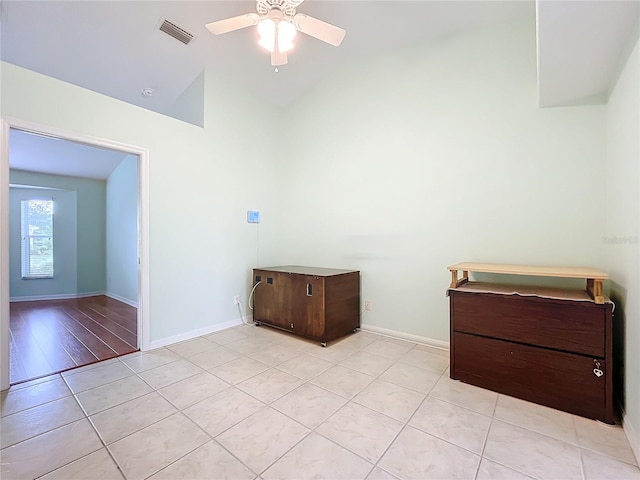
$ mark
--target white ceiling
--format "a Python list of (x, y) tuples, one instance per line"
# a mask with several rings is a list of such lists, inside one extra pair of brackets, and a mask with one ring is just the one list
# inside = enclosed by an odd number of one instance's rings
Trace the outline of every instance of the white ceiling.
[[(301, 34), (297, 37), (295, 50), (289, 55), (289, 63), (276, 74), (270, 64), (269, 55), (257, 45), (257, 30), (249, 28), (215, 37), (205, 27), (205, 23), (255, 11), (255, 2), (250, 0), (220, 1), (44, 1), (2, 0), (2, 60), (156, 111), (165, 111), (204, 69), (211, 69), (280, 106), (293, 101), (335, 70), (355, 59), (373, 55), (382, 50), (397, 48), (410, 42), (425, 41), (444, 35), (527, 17), (534, 19), (534, 1), (357, 1), (307, 0), (296, 10), (345, 28), (347, 33), (342, 45), (337, 48)], [(191, 43), (186, 46), (158, 30), (161, 20), (166, 18), (196, 36)], [(155, 89), (153, 98), (142, 97), (141, 90), (147, 87)]]
[(539, 0), (537, 7), (537, 39), (539, 102), (540, 106), (550, 106), (606, 103), (608, 92), (638, 38), (640, 1), (612, 1)]
[(9, 156), (9, 162), (12, 169), (60, 175), (105, 180), (128, 154), (121, 152), (27, 132), (11, 128), (9, 134), (10, 151)]
[[(258, 46), (256, 28), (249, 28), (216, 37), (206, 30), (205, 23), (256, 10), (252, 0), (208, 1), (76, 1), (1, 0), (1, 60), (21, 66), (154, 111), (166, 113), (180, 95), (203, 70), (207, 69), (278, 105), (286, 105), (293, 102), (335, 71), (351, 62), (417, 42), (428, 42), (442, 36), (514, 21), (537, 21), (540, 106), (561, 105), (605, 101), (607, 92), (621, 67), (621, 62), (637, 38), (640, 0), (540, 0), (537, 10), (534, 0), (495, 1), (365, 0), (307, 0), (296, 10), (345, 28), (348, 34), (338, 49), (301, 34), (296, 39), (296, 47), (289, 57), (289, 64), (274, 72), (267, 53)], [(196, 36), (188, 46), (158, 31), (160, 21), (166, 18)], [(153, 98), (143, 97), (141, 89), (154, 88)], [(13, 156), (33, 159), (33, 153)]]

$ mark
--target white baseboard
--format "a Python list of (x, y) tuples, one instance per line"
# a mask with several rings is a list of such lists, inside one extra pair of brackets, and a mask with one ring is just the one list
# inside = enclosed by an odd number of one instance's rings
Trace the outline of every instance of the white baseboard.
[(449, 351), (449, 342), (437, 340), (429, 338), (405, 333), (371, 325), (361, 324), (361, 330), (362, 330), (390, 337), (409, 341), (425, 345), (437, 349), (445, 351)]
[(62, 294), (46, 295), (32, 296), (14, 297), (10, 297), (10, 302), (25, 302), (30, 301), (53, 300), (68, 299), (83, 298), (88, 297), (105, 295), (105, 292), (84, 292), (86, 293)]
[(114, 299), (131, 306), (135, 308), (138, 308), (138, 302), (136, 301), (131, 300), (111, 292), (106, 292), (105, 295), (110, 298)]
[(251, 321), (251, 316), (246, 316), (244, 317), (217, 324), (204, 327), (177, 335), (157, 340), (151, 341), (145, 350), (151, 350), (159, 348), (195, 338), (200, 336), (204, 336), (225, 329), (243, 324), (243, 321)]
[(637, 432), (632, 425), (627, 416), (623, 408), (620, 408), (622, 419), (622, 424), (623, 430), (627, 438), (633, 452), (636, 458), (636, 462), (640, 462), (640, 437)]

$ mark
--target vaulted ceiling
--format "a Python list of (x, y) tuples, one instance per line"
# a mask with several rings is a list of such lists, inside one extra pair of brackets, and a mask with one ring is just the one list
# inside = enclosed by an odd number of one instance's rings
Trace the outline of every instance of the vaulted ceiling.
[[(276, 74), (270, 65), (268, 55), (257, 45), (255, 28), (249, 28), (216, 37), (206, 30), (205, 24), (211, 21), (255, 11), (255, 2), (250, 0), (216, 1), (52, 1), (3, 0), (2, 5), (2, 60), (159, 112), (165, 112), (204, 69), (217, 71), (277, 104), (285, 105), (306, 92), (315, 84), (349, 62), (416, 41), (425, 42), (445, 35), (521, 19), (535, 21), (536, 5), (533, 0), (517, 1), (351, 1), (307, 0), (298, 7), (298, 11), (344, 27), (348, 31), (342, 46), (336, 48), (304, 35), (298, 35), (289, 63)], [(537, 9), (541, 103), (548, 106), (603, 94), (615, 73), (623, 50), (638, 23), (640, 1), (590, 0), (540, 0)], [(189, 45), (184, 45), (157, 29), (164, 18), (196, 36)], [(141, 95), (144, 88), (153, 88), (152, 98)]]
[[(281, 106), (293, 101), (319, 81), (350, 61), (414, 42), (534, 15), (533, 1), (496, 2), (474, 1), (345, 1), (307, 0), (296, 10), (347, 29), (347, 34), (342, 45), (336, 48), (304, 35), (297, 36), (295, 49), (289, 56), (289, 63), (276, 74), (271, 66), (268, 54), (258, 46), (256, 28), (249, 28), (219, 36), (212, 35), (204, 26), (208, 22), (256, 11), (255, 2), (250, 0), (214, 1), (50, 1), (2, 0), (2, 60), (159, 112), (167, 111), (179, 96), (204, 69), (212, 69)], [(187, 46), (158, 30), (164, 18), (195, 36)], [(140, 93), (145, 87), (154, 89), (153, 97), (145, 97)]]
[[(343, 45), (337, 48), (300, 34), (288, 63), (276, 73), (270, 63), (268, 54), (258, 46), (256, 28), (249, 28), (219, 36), (212, 35), (205, 27), (205, 23), (255, 11), (255, 2), (250, 0), (214, 1), (54, 1), (4, 0), (0, 3), (2, 60), (161, 113), (169, 114), (175, 102), (204, 70), (215, 72), (278, 105), (287, 105), (306, 93), (316, 84), (350, 62), (417, 42), (428, 42), (442, 36), (514, 21), (535, 21), (537, 26), (539, 106), (551, 106), (606, 102), (607, 94), (638, 36), (640, 0), (609, 0), (437, 1), (307, 0), (296, 10), (347, 29)], [(187, 46), (160, 31), (159, 27), (165, 18), (195, 36)], [(144, 88), (154, 89), (152, 97), (141, 94)]]
[(14, 169), (41, 173), (106, 180), (128, 154), (122, 152), (51, 137), (15, 129), (10, 129), (9, 136), (10, 149), (9, 156), (10, 166)]

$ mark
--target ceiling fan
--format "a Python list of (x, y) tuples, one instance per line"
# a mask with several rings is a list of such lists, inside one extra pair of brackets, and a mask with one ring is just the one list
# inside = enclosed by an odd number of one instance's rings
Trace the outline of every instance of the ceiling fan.
[(287, 52), (293, 48), (293, 39), (298, 31), (335, 46), (339, 46), (344, 38), (346, 31), (341, 28), (301, 13), (296, 13), (296, 8), (305, 0), (257, 0), (256, 13), (250, 13), (213, 22), (206, 25), (207, 29), (216, 35), (222, 34), (248, 27), (257, 25), (260, 38), (259, 44), (271, 52), (271, 64), (276, 67), (287, 63)]

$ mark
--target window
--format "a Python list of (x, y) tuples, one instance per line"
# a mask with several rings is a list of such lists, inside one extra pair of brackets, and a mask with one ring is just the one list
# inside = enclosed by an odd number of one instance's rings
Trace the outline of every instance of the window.
[(48, 278), (53, 278), (53, 199), (32, 199), (21, 201), (21, 233), (22, 237), (21, 254), (21, 271), (23, 279)]

